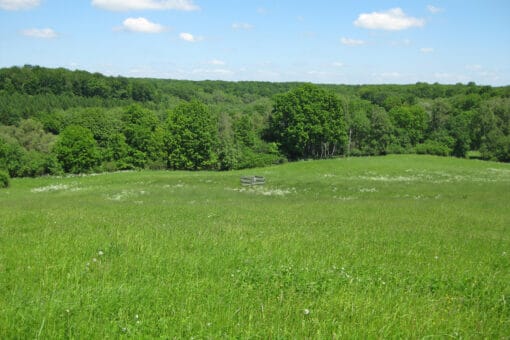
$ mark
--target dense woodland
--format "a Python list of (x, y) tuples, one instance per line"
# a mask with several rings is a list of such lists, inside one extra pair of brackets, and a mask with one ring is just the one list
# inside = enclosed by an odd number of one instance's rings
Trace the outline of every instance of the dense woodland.
[(418, 83), (413, 85), (317, 85), (298, 83), (191, 81), (107, 77), (96, 73), (26, 66), (0, 69), (0, 171), (5, 171), (12, 177), (18, 177), (148, 168), (152, 169), (223, 170), (247, 168), (303, 159), (315, 159), (345, 156), (380, 155), (392, 153), (415, 153), (462, 157), (472, 155), (487, 160), (510, 161), (510, 87), (479, 86), (473, 83), (450, 85)]

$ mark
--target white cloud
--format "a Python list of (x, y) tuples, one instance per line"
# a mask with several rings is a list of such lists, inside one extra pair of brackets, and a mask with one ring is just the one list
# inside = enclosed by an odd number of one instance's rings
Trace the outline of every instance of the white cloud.
[(250, 30), (254, 28), (254, 26), (248, 23), (233, 23), (232, 26), (233, 29), (238, 30)]
[(40, 4), (40, 0), (0, 0), (0, 8), (6, 10), (18, 10), (29, 9), (37, 6)]
[(320, 77), (329, 75), (329, 72), (323, 71), (311, 70), (307, 72), (308, 75), (313, 76), (318, 76)]
[(411, 17), (406, 15), (401, 8), (394, 8), (384, 12), (363, 13), (359, 15), (358, 19), (354, 21), (355, 26), (368, 29), (381, 30), (387, 30), (394, 31), (407, 29), (413, 27), (421, 27), (425, 25), (425, 21), (422, 19)]
[(265, 15), (268, 14), (268, 10), (266, 8), (260, 7), (257, 9), (257, 13), (261, 15)]
[(128, 31), (146, 33), (160, 33), (164, 31), (165, 27), (159, 24), (151, 22), (145, 18), (141, 17), (137, 18), (128, 18), (123, 21), (122, 29)]
[(226, 63), (225, 62), (221, 60), (213, 59), (208, 62), (208, 64), (212, 65), (221, 66), (226, 65)]
[(199, 10), (200, 8), (192, 2), (194, 0), (92, 0), (92, 5), (99, 8), (107, 10), (116, 11), (143, 10), (173, 10), (190, 11)]
[(467, 69), (471, 71), (479, 71), (483, 69), (482, 65), (477, 64), (473, 64), (471, 65), (466, 65), (466, 69)]
[(420, 52), (423, 53), (432, 53), (434, 52), (434, 48), (428, 47), (423, 47), (425, 48), (420, 48)]
[(365, 41), (356, 39), (342, 37), (341, 39), (341, 43), (345, 45), (352, 46), (357, 46), (364, 45), (365, 43)]
[(396, 46), (394, 47), (404, 46), (408, 46), (412, 44), (412, 41), (409, 39), (404, 39), (402, 40), (392, 41), (390, 42), (390, 46)]
[(337, 67), (343, 67), (344, 65), (344, 63), (340, 62), (334, 62), (333, 61), (332, 66)]
[(235, 73), (232, 71), (227, 69), (223, 69), (217, 68), (219, 69), (193, 69), (191, 73), (196, 74), (204, 76), (209, 76), (214, 75), (219, 76), (217, 75), (225, 76), (232, 75)]
[(201, 37), (194, 36), (193, 34), (184, 32), (179, 34), (180, 39), (189, 42), (193, 42), (191, 43), (197, 42), (203, 40), (203, 38)]
[(49, 39), (56, 38), (57, 34), (54, 30), (50, 28), (46, 28), (40, 29), (32, 28), (34, 29), (28, 29), (21, 31), (21, 34), (28, 37), (44, 39)]
[(469, 81), (471, 79), (470, 78), (462, 74), (457, 74), (442, 72), (437, 72), (433, 74), (434, 78), (442, 82), (450, 83), (465, 82)]
[(392, 79), (401, 78), (403, 75), (401, 73), (397, 72), (383, 72), (377, 75), (383, 78), (388, 78)]
[(437, 7), (436, 7), (432, 5), (428, 5), (427, 8), (427, 9), (430, 13), (435, 14), (442, 12), (445, 9)]

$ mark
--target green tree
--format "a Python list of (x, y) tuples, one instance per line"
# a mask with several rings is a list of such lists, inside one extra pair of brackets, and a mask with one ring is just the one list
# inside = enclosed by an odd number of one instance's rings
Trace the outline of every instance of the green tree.
[(279, 144), (282, 151), (289, 159), (318, 158), (326, 158), (344, 153), (347, 140), (346, 127), (342, 102), (337, 96), (315, 85), (307, 84), (276, 97), (269, 123), (269, 138)]
[(466, 157), (469, 150), (471, 141), (470, 138), (469, 125), (471, 120), (471, 116), (470, 112), (464, 112), (450, 117), (447, 124), (447, 128), (451, 137), (453, 138), (452, 155), (458, 157)]
[(64, 171), (70, 173), (82, 173), (90, 171), (100, 163), (100, 156), (96, 142), (91, 131), (86, 128), (78, 126), (67, 126), (59, 136), (56, 144), (54, 148), (54, 152)]
[(210, 113), (206, 106), (196, 101), (179, 104), (175, 109), (170, 112), (167, 119), (166, 128), (165, 145), (167, 153), (167, 164), (168, 168), (193, 170), (212, 169), (217, 166), (217, 157), (216, 150), (218, 145), (217, 128), (217, 122)]
[(421, 106), (415, 105), (411, 106), (404, 106), (396, 107), (389, 111), (389, 115), (395, 128), (395, 133), (399, 144), (404, 148), (415, 145), (423, 141), (427, 130), (428, 129), (429, 117), (426, 112)]
[(149, 161), (157, 161), (163, 159), (164, 131), (159, 120), (153, 111), (146, 109), (139, 105), (131, 105), (125, 112), (123, 117), (124, 125), (122, 131), (126, 138), (126, 143), (134, 150), (139, 151), (131, 153), (136, 156), (137, 164), (145, 165)]
[(368, 144), (373, 154), (378, 155), (386, 154), (389, 145), (393, 137), (394, 128), (390, 118), (388, 114), (384, 108), (376, 106), (372, 106), (371, 110), (369, 112), (370, 128), (370, 132), (368, 138)]

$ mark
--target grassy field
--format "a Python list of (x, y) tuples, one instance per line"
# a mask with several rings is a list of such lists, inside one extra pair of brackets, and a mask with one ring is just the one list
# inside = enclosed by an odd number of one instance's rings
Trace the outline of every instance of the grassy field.
[[(179, 338), (209, 338), (230, 337), (253, 338), (390, 338), (509, 338), (510, 334), (510, 164), (421, 156), (388, 156), (291, 163), (275, 167), (234, 172), (132, 172), (61, 178), (14, 179), (9, 189), (0, 190), (0, 338)], [(267, 182), (264, 187), (248, 188), (239, 185), (240, 175), (265, 175)]]

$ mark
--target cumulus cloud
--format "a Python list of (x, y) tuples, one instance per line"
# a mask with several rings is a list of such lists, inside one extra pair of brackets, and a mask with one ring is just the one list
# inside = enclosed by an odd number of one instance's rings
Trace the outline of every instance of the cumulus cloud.
[(232, 26), (233, 29), (236, 30), (250, 30), (254, 28), (254, 26), (248, 23), (233, 23)]
[(193, 0), (92, 0), (92, 5), (99, 8), (112, 11), (146, 10), (171, 10), (192, 11), (200, 9), (198, 6), (193, 3)]
[(356, 39), (342, 37), (341, 39), (341, 43), (344, 45), (351, 46), (357, 46), (364, 45), (365, 43), (365, 41)]
[(442, 12), (443, 10), (442, 8), (436, 7), (432, 5), (428, 5), (427, 8), (427, 9), (430, 13), (435, 14)]
[(144, 33), (160, 33), (164, 31), (165, 27), (159, 24), (150, 21), (142, 17), (137, 18), (128, 18), (123, 21), (122, 29), (128, 31)]
[(434, 48), (428, 47), (422, 47), (424, 48), (420, 48), (420, 52), (423, 53), (432, 53), (434, 52)]
[(194, 36), (193, 34), (184, 32), (179, 34), (180, 39), (189, 42), (193, 42), (191, 43), (197, 42), (203, 40), (203, 38), (201, 37)]
[(422, 19), (411, 17), (406, 15), (401, 8), (395, 8), (382, 12), (362, 13), (354, 22), (355, 26), (368, 29), (379, 30), (387, 30), (394, 31), (407, 29), (413, 27), (421, 27), (425, 25), (425, 21)]
[(57, 33), (52, 29), (50, 28), (46, 28), (40, 29), (34, 28), (32, 29), (28, 29), (21, 31), (21, 34), (28, 37), (43, 39), (52, 39), (57, 37)]
[(18, 10), (29, 9), (37, 6), (40, 4), (40, 0), (0, 0), (0, 8), (6, 10)]

